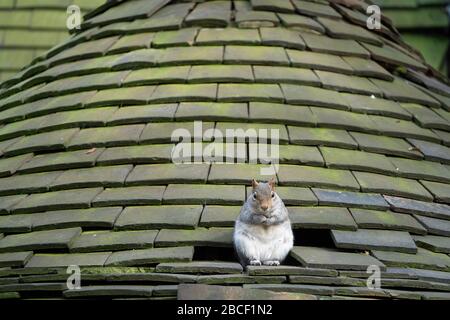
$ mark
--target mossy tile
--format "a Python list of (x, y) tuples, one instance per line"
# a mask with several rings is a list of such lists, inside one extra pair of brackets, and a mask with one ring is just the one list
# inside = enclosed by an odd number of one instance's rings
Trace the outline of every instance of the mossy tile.
[[(317, 205), (318, 202), (316, 197), (312, 191), (308, 188), (294, 187), (289, 187), (277, 186), (275, 191), (283, 201), (285, 205), (306, 206)], [(248, 187), (247, 192), (248, 196), (250, 191)]]
[(310, 107), (316, 119), (318, 127), (327, 127), (350, 130), (360, 131), (372, 133), (377, 133), (378, 129), (376, 125), (369, 116), (344, 110), (338, 110), (327, 108)]
[(350, 132), (350, 134), (355, 140), (358, 144), (360, 149), (369, 152), (378, 153), (403, 157), (414, 159), (420, 159), (424, 157), (420, 152), (416, 150), (408, 143), (403, 139), (362, 133), (356, 132)]
[(218, 247), (228, 247), (232, 245), (232, 238), (233, 228), (216, 228), (197, 228), (194, 230), (163, 229), (159, 232), (155, 242), (155, 246), (160, 247), (164, 247), (188, 245)]
[(101, 192), (103, 188), (86, 188), (84, 189), (59, 191), (35, 194), (29, 196), (20, 202), (11, 209), (13, 213), (28, 213), (52, 210), (70, 209), (89, 208), (91, 202), (97, 194)]
[(336, 250), (316, 247), (307, 247), (295, 246), (291, 252), (291, 256), (307, 267), (346, 270), (367, 270), (367, 267), (373, 265), (380, 267), (381, 270), (385, 270), (385, 265), (375, 258), (365, 254), (342, 252)]
[(394, 119), (389, 117), (370, 115), (369, 117), (376, 126), (378, 131), (386, 135), (397, 137), (414, 138), (421, 139), (429, 141), (434, 141), (438, 142), (441, 140), (429, 129), (425, 129), (420, 127), (416, 124), (411, 121), (404, 120), (398, 119)]
[(154, 33), (140, 33), (138, 34), (126, 35), (120, 38), (113, 46), (108, 49), (108, 54), (126, 52), (139, 49), (149, 48), (153, 39), (155, 35)]
[(288, 49), (286, 51), (289, 57), (292, 66), (296, 67), (300, 67), (318, 70), (321, 70), (346, 74), (353, 74), (354, 72), (353, 68), (340, 57), (332, 54), (321, 53)]
[(221, 46), (209, 46), (207, 47), (180, 47), (168, 48), (164, 50), (160, 57), (158, 57), (158, 61), (160, 65), (187, 65), (210, 64), (218, 64), (222, 63), (224, 51), (224, 48)]
[(102, 90), (97, 92), (92, 98), (85, 102), (86, 107), (120, 105), (145, 104), (149, 100), (153, 93), (156, 87), (154, 86), (139, 86), (141, 87), (136, 87), (124, 89), (123, 88)]
[(282, 266), (247, 266), (247, 271), (249, 275), (254, 276), (278, 275), (282, 275), (289, 276), (287, 275), (309, 276), (332, 277), (338, 276), (338, 271), (330, 269), (310, 268), (301, 267), (295, 266), (289, 266), (286, 265)]
[(246, 10), (237, 10), (235, 14), (235, 21), (238, 27), (238, 28), (249, 29), (253, 29), (263, 27), (274, 27), (278, 25), (280, 21), (277, 16), (274, 12), (269, 12)]
[(32, 227), (33, 231), (76, 227), (89, 228), (112, 228), (116, 219), (122, 211), (122, 207), (110, 207), (106, 208), (99, 208), (77, 209), (41, 212), (30, 215), (32, 222)]
[(441, 236), (448, 237), (450, 236), (450, 221), (427, 217), (423, 216), (415, 215), (415, 217), (427, 230), (429, 234)]
[(287, 102), (291, 104), (300, 104), (305, 105), (320, 106), (344, 110), (348, 109), (348, 104), (343, 99), (338, 92), (330, 90), (308, 86), (297, 85), (287, 84), (281, 84), (282, 91)]
[(199, 224), (200, 227), (233, 227), (236, 220), (241, 210), (241, 206), (226, 206), (210, 205), (206, 205), (202, 213)]
[(131, 51), (122, 55), (114, 56), (116, 57), (114, 61), (111, 65), (112, 70), (121, 70), (134, 69), (155, 66), (165, 51), (161, 50), (150, 48), (152, 49), (142, 49)]
[(20, 167), (24, 164), (28, 162), (33, 156), (32, 154), (24, 154), (19, 156), (7, 158), (0, 159), (0, 177), (4, 177), (13, 175), (17, 170)]
[(336, 55), (347, 56), (351, 56), (365, 58), (370, 58), (370, 53), (366, 49), (355, 40), (345, 39), (336, 39), (321, 35), (317, 35), (310, 33), (302, 32), (301, 36), (305, 42), (307, 47), (314, 52), (328, 53)]
[(411, 236), (406, 232), (402, 231), (358, 229), (357, 231), (352, 231), (332, 230), (331, 233), (334, 243), (338, 248), (362, 250), (375, 250), (392, 251), (408, 253), (417, 253), (417, 248)]
[(231, 45), (255, 45), (261, 43), (260, 36), (258, 30), (252, 29), (225, 28), (224, 28), (210, 28), (206, 29), (201, 29), (195, 41), (196, 44), (201, 45), (222, 45), (226, 44)]
[(366, 281), (362, 279), (358, 279), (347, 277), (328, 277), (306, 276), (300, 276), (294, 275), (289, 277), (289, 282), (292, 283), (306, 284), (323, 285), (346, 286), (365, 286)]
[(350, 210), (355, 220), (360, 228), (371, 229), (378, 229), (391, 230), (406, 231), (417, 234), (426, 234), (427, 230), (415, 219), (410, 215), (404, 214), (400, 214), (388, 211), (379, 211), (363, 209), (358, 209), (352, 208)]
[[(140, 138), (140, 143), (172, 143), (177, 142), (181, 139), (185, 142), (195, 139), (198, 141), (202, 141), (206, 131), (210, 129), (214, 128), (214, 122), (203, 122), (199, 124), (191, 122), (166, 122), (164, 123), (151, 123), (147, 124)], [(178, 135), (175, 133), (179, 132)]]
[(140, 165), (136, 166), (132, 172), (128, 176), (126, 180), (126, 185), (136, 185), (159, 184), (177, 183), (180, 182), (184, 183), (188, 182), (195, 183), (205, 182), (207, 177), (210, 165), (202, 163), (200, 164), (175, 164), (171, 163), (169, 164), (162, 164)]
[(428, 191), (432, 194), (436, 201), (445, 203), (450, 204), (450, 186), (447, 184), (440, 183), (420, 180), (422, 181), (419, 181), (426, 187)]
[(224, 62), (228, 64), (237, 64), (270, 65), (289, 65), (289, 61), (285, 51), (283, 47), (257, 46), (242, 46), (228, 45), (225, 47)]
[(450, 181), (450, 171), (446, 169), (444, 165), (436, 162), (426, 161), (417, 161), (408, 159), (394, 158), (388, 158), (394, 165), (399, 175), (409, 178), (422, 179), (441, 182), (446, 182)]
[(93, 206), (100, 207), (100, 206), (129, 205), (142, 205), (161, 204), (162, 197), (166, 186), (144, 186), (142, 187), (112, 188), (107, 188), (96, 197), (92, 202)]
[(245, 102), (250, 101), (273, 102), (283, 102), (284, 100), (283, 94), (279, 86), (274, 84), (219, 84), (217, 97), (218, 101), (229, 102)]
[(0, 216), (0, 232), (11, 233), (25, 233), (31, 231), (32, 220), (32, 216), (27, 214), (19, 215), (21, 214), (15, 215), (6, 215)]
[[(428, 235), (426, 236), (414, 236), (414, 240), (419, 247), (422, 247), (431, 251), (439, 253), (450, 253), (450, 240), (448, 237), (436, 236)], [(420, 277), (420, 272), (419, 275)]]
[(289, 29), (283, 28), (260, 28), (261, 40), (262, 45), (274, 46), (278, 46), (286, 48), (293, 48), (301, 50), (305, 49), (305, 45), (303, 41), (298, 32)]
[[(145, 19), (141, 27), (150, 30), (171, 30), (180, 28), (184, 19), (193, 7), (194, 7), (195, 3), (177, 3), (171, 4), (165, 6), (158, 11), (149, 19)], [(127, 26), (131, 25), (127, 22)], [(134, 21), (130, 24), (133, 25)], [(133, 26), (130, 27), (133, 29)], [(139, 29), (139, 23), (138, 26)]]
[(423, 269), (440, 270), (448, 270), (450, 263), (450, 257), (443, 254), (431, 252), (422, 248), (418, 248), (417, 254), (413, 254), (394, 252), (389, 252), (378, 250), (373, 250), (372, 253), (374, 257), (386, 264), (386, 266), (393, 267), (406, 267)]
[(231, 19), (231, 2), (227, 1), (216, 1), (210, 2), (199, 3), (194, 9), (185, 19), (185, 24), (189, 26), (216, 27), (226, 27)]
[(359, 77), (347, 75), (339, 74), (333, 72), (323, 71), (316, 71), (317, 75), (321, 81), (324, 88), (338, 91), (343, 92), (357, 93), (376, 96), (381, 98), (382, 94), (380, 89), (367, 79), (363, 77)]
[(432, 196), (418, 181), (414, 180), (397, 177), (391, 177), (378, 174), (362, 172), (352, 172), (360, 184), (362, 190), (366, 192), (377, 192), (389, 195), (408, 197), (410, 198), (427, 201), (432, 200)]
[(264, 11), (285, 12), (295, 12), (295, 8), (289, 0), (282, 0), (278, 1), (270, 0), (251, 0), (251, 4), (253, 9), (257, 11), (259, 10)]
[(158, 232), (157, 230), (148, 230), (144, 231), (122, 231), (118, 232), (110, 231), (100, 231), (84, 232), (72, 241), (69, 246), (71, 252), (84, 252), (105, 251), (107, 250), (112, 251), (116, 251), (130, 249), (141, 249), (153, 247), (153, 242)]
[(0, 194), (5, 195), (17, 194), (21, 193), (42, 192), (46, 191), (48, 187), (61, 173), (59, 170), (54, 172), (32, 174), (28, 175), (16, 175), (0, 179)]
[(287, 14), (277, 13), (277, 15), (281, 21), (282, 25), (283, 25), (288, 28), (296, 28), (316, 31), (319, 33), (325, 33), (325, 28), (321, 25), (315, 20), (309, 17), (304, 16), (296, 14)]
[(71, 265), (86, 266), (103, 266), (105, 262), (111, 254), (111, 252), (102, 252), (98, 253), (94, 253), (54, 254), (37, 254), (32, 257), (25, 267), (28, 268), (38, 268), (61, 267), (67, 267)]
[(300, 127), (288, 126), (289, 135), (290, 143), (295, 144), (301, 145), (320, 146), (326, 146), (343, 148), (350, 149), (356, 149), (358, 145), (357, 144), (348, 133), (348, 132), (344, 130), (321, 128), (305, 128)]
[(416, 137), (422, 140), (414, 139), (408, 139), (408, 143), (409, 142), (421, 152), (425, 155), (425, 159), (429, 160), (434, 161), (450, 164), (450, 148), (437, 143), (427, 141), (423, 141), (424, 137)]
[[(217, 275), (202, 275), (198, 276), (197, 281), (197, 283), (202, 284), (209, 284), (207, 285), (220, 284), (224, 285), (229, 284), (234, 284), (255, 283), (255, 279), (252, 278), (247, 275), (235, 274), (225, 274), (223, 275), (219, 274)], [(269, 278), (274, 279), (271, 277), (266, 277)]]
[(146, 125), (131, 125), (97, 128), (89, 128), (81, 130), (73, 137), (67, 145), (67, 148), (72, 150), (79, 149), (84, 149), (96, 147), (96, 148), (106, 146), (114, 146), (133, 145), (138, 143), (141, 133)]
[(10, 208), (17, 204), (18, 203), (22, 200), (28, 196), (25, 194), (22, 195), (16, 195), (6, 196), (0, 197), (0, 217), (1, 219), (1, 215), (8, 214)]
[(293, 186), (314, 187), (321, 187), (340, 188), (348, 190), (359, 190), (359, 185), (349, 170), (339, 170), (324, 168), (293, 165), (280, 165), (278, 176), (280, 184)]
[(387, 116), (400, 119), (408, 120), (412, 119), (412, 116), (396, 102), (391, 100), (383, 99), (373, 96), (369, 96), (357, 94), (343, 93), (341, 95), (348, 104), (351, 110), (351, 111), (361, 113)]
[(31, 160), (20, 166), (18, 172), (25, 173), (31, 173), (45, 171), (50, 171), (74, 168), (88, 167), (92, 167), (97, 159), (103, 151), (104, 149), (100, 148), (93, 150), (82, 150), (70, 152), (63, 152), (39, 155), (34, 156)]
[(163, 203), (168, 204), (213, 204), (217, 205), (221, 204), (226, 205), (239, 205), (243, 203), (245, 199), (245, 188), (242, 186), (196, 185), (188, 185), (184, 184), (180, 185), (174, 184), (170, 184), (164, 192)]
[(368, 193), (361, 193), (344, 191), (340, 191), (321, 189), (313, 188), (312, 190), (318, 199), (320, 205), (340, 206), (349, 207), (355, 207), (371, 209), (379, 209), (381, 210), (390, 208), (389, 206), (382, 196), (378, 194)]
[(183, 247), (169, 248), (154, 248), (114, 252), (108, 259), (105, 264), (107, 266), (133, 266), (155, 264), (165, 262), (186, 262), (192, 260), (194, 252), (194, 247), (184, 246)]
[(180, 103), (174, 118), (181, 121), (196, 120), (211, 121), (242, 120), (242, 119), (246, 120), (248, 116), (247, 104), (243, 103), (211, 103), (205, 102), (191, 103)]
[(185, 46), (192, 46), (196, 37), (198, 32), (198, 28), (187, 28), (178, 30), (170, 31), (160, 31), (156, 33), (153, 39), (152, 43), (152, 47), (158, 48), (163, 47), (169, 47), (174, 46), (178, 47)]
[(118, 230), (139, 230), (165, 228), (193, 229), (197, 226), (203, 207), (199, 205), (172, 205), (168, 206), (146, 206), (126, 207), (115, 223), (114, 229)]
[(352, 217), (346, 208), (322, 207), (310, 207), (304, 206), (306, 207), (288, 207), (289, 214), (292, 225), (294, 229), (324, 229), (347, 230), (356, 230), (357, 226)]
[(171, 157), (174, 145), (168, 144), (166, 145), (148, 145), (138, 146), (116, 147), (106, 149), (97, 160), (98, 165), (128, 164), (153, 163), (170, 162), (172, 158)]
[(29, 260), (32, 256), (34, 252), (28, 251), (23, 251), (25, 252), (4, 253), (0, 254), (0, 267), (23, 267)]
[[(279, 145), (279, 162), (282, 164), (304, 164), (314, 166), (323, 166), (324, 164), (322, 156), (317, 148), (308, 146), (283, 145)], [(270, 146), (267, 146), (269, 151)]]
[(327, 34), (334, 38), (351, 39), (380, 46), (384, 43), (374, 34), (365, 28), (346, 22), (342, 20), (333, 19), (322, 17), (320, 17), (316, 20), (326, 28)]
[(254, 82), (253, 73), (251, 66), (231, 65), (203, 65), (201, 66), (193, 66), (189, 73), (188, 81), (191, 83), (203, 83), (214, 82), (218, 83), (225, 82)]
[(292, 2), (297, 12), (304, 15), (308, 16), (317, 17), (315, 16), (322, 17), (327, 17), (331, 18), (338, 19), (342, 18), (340, 14), (335, 10), (331, 6), (330, 4), (326, 3), (322, 3), (314, 2), (299, 0), (295, 0)]
[(254, 66), (253, 71), (255, 75), (255, 82), (274, 83), (285, 83), (300, 84), (312, 86), (321, 86), (320, 81), (313, 71), (308, 69), (300, 68), (288, 67), (266, 66)]
[(70, 228), (66, 229), (63, 229), (47, 231), (37, 231), (28, 233), (13, 235), (9, 235), (0, 240), (0, 252), (7, 252), (25, 250), (61, 249), (66, 249), (71, 241), (81, 233), (81, 228)]
[(103, 286), (99, 285), (88, 285), (76, 290), (67, 290), (63, 292), (64, 298), (69, 299), (73, 298), (76, 299), (109, 299), (120, 298), (124, 299), (128, 298), (133, 299), (140, 299), (138, 298), (146, 299), (154, 294), (154, 286), (138, 285), (107, 285)]
[(108, 119), (106, 124), (110, 125), (135, 124), (142, 123), (164, 121), (169, 121), (173, 119), (175, 112), (177, 108), (177, 104), (154, 104), (156, 105), (151, 105), (129, 106), (120, 108), (113, 114)]
[(372, 60), (356, 57), (347, 57), (343, 57), (344, 61), (353, 68), (355, 75), (363, 77), (377, 78), (389, 81), (391, 81), (395, 78), (389, 72), (377, 63)]
[(265, 122), (270, 123), (276, 123), (309, 126), (315, 126), (316, 120), (309, 107), (305, 106), (296, 106), (284, 104), (259, 102), (250, 102), (249, 107), (249, 117), (251, 121), (263, 123)]
[(208, 182), (212, 183), (223, 184), (250, 184), (253, 178), (259, 180), (266, 181), (270, 179), (272, 176), (264, 174), (264, 169), (268, 169), (272, 168), (270, 165), (244, 164), (241, 163), (237, 164), (213, 164), (209, 173)]
[(233, 141), (242, 142), (247, 141), (254, 142), (258, 141), (259, 144), (264, 144), (270, 141), (274, 144), (287, 144), (289, 140), (285, 126), (277, 124), (253, 123), (240, 123), (222, 122), (218, 122), (216, 126), (217, 131), (222, 134), (215, 133), (215, 139), (231, 139), (227, 141)]
[(325, 160), (327, 167), (332, 168), (347, 169), (380, 173), (391, 175), (396, 175), (397, 171), (393, 164), (389, 160), (386, 156), (382, 155), (364, 152), (362, 151), (346, 150), (335, 148), (321, 147), (320, 150)]
[(32, 118), (7, 124), (0, 129), (0, 140), (4, 140), (16, 137), (33, 133), (37, 130), (44, 119), (44, 117), (40, 117), (36, 118)]
[(104, 186), (105, 187), (118, 187), (122, 186), (126, 178), (132, 169), (133, 165), (122, 165), (120, 166), (105, 166), (89, 168), (67, 170), (52, 182), (50, 186), (51, 190), (55, 190), (79, 188), (84, 188)]
[(172, 102), (193, 101), (215, 101), (217, 94), (217, 84), (165, 84), (157, 86), (157, 87), (151, 96), (148, 101), (155, 103), (168, 103)]
[(180, 66), (178, 67), (172, 67), (150, 68), (136, 70), (131, 72), (128, 77), (124, 81), (124, 86), (130, 86), (151, 84), (176, 83), (182, 83), (186, 81), (188, 77), (190, 66)]

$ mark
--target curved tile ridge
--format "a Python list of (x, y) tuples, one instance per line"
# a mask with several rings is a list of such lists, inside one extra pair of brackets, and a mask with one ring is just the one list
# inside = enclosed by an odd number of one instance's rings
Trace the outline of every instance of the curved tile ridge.
[[(83, 30), (5, 83), (0, 94), (0, 298), (61, 296), (65, 298), (88, 297), (120, 297), (175, 298), (185, 282), (194, 291), (204, 283), (231, 287), (244, 296), (265, 290), (291, 292), (283, 297), (339, 299), (343, 297), (421, 299), (449, 298), (450, 244), (450, 89), (416, 53), (405, 47), (387, 19), (379, 32), (366, 30), (364, 23), (365, 2), (332, 1), (280, 0), (160, 1), (113, 1), (88, 16)], [(287, 206), (295, 237), (295, 247), (282, 267), (241, 267), (233, 255), (232, 240), (233, 224), (245, 199), (251, 192), (250, 179), (268, 180), (260, 171), (267, 166), (266, 160), (277, 161), (276, 190)], [(198, 162), (182, 153), (183, 165), (172, 161), (180, 141), (171, 139), (175, 129), (181, 129), (189, 142), (197, 141), (202, 150), (214, 148), (215, 154)], [(75, 293), (66, 287), (66, 267), (75, 264), (81, 266), (85, 290)], [(374, 291), (366, 288), (368, 266), (377, 266), (382, 274), (381, 288)], [(278, 130), (278, 142), (265, 138), (257, 145), (245, 130)], [(270, 154), (256, 163), (254, 149), (277, 147), (279, 155)], [(232, 153), (226, 151), (224, 138), (234, 142)]]

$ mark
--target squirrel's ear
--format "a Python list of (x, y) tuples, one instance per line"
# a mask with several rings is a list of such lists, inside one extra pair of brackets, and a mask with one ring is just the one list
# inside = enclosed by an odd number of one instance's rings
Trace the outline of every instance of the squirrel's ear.
[(276, 181), (274, 177), (272, 177), (268, 183), (272, 190), (273, 192), (275, 188)]
[(254, 179), (252, 179), (252, 187), (255, 188), (260, 184)]

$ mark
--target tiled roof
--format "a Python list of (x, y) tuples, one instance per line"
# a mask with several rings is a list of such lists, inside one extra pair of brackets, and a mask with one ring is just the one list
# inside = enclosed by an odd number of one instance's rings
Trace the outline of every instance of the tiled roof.
[[(256, 0), (210, 1), (131, 0), (110, 2), (87, 16), (82, 30), (3, 83), (0, 92), (0, 298), (78, 298), (102, 296), (117, 297), (171, 298), (234, 297), (346, 299), (351, 298), (450, 299), (450, 92), (449, 83), (404, 42), (386, 19), (380, 32), (365, 30), (365, 3), (357, 1)], [(252, 164), (248, 153), (233, 157), (235, 164), (173, 164), (171, 134), (177, 127), (193, 131), (194, 120), (203, 120), (203, 129), (250, 128), (278, 128), (280, 137), (280, 167), (276, 177), (279, 194), (288, 207), (294, 230), (295, 245), (283, 267), (240, 267), (232, 250), (232, 226), (246, 197), (251, 178), (268, 179), (259, 173), (264, 164)], [(79, 265), (82, 269), (82, 290), (66, 290), (66, 266)], [(381, 269), (381, 290), (366, 288), (367, 266), (375, 265)], [(232, 288), (200, 286), (194, 284), (228, 285)]]
[(68, 30), (66, 26), (66, 21), (68, 17), (67, 10), (68, 6), (73, 5), (78, 5), (82, 12), (89, 12), (105, 2), (104, 0), (0, 0), (0, 82), (7, 80), (35, 59), (39, 59), (53, 46), (69, 38)]

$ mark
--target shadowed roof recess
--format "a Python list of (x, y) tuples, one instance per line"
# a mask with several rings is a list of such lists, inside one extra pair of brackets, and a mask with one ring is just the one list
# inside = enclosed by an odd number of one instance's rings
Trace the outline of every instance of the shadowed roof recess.
[[(365, 1), (312, 1), (298, 0), (206, 1), (132, 0), (111, 1), (87, 16), (80, 32), (53, 48), (0, 86), (0, 298), (54, 298), (117, 297), (176, 298), (180, 284), (208, 284), (234, 286), (208, 295), (206, 287), (182, 286), (181, 299), (190, 291), (193, 297), (241, 296), (332, 299), (355, 298), (450, 299), (450, 91), (447, 80), (427, 64), (419, 54), (404, 43), (388, 18), (383, 18), (381, 31), (366, 30)], [(182, 128), (192, 130), (195, 120), (203, 120), (203, 128), (271, 128), (280, 130), (280, 166), (277, 176), (278, 192), (288, 207), (295, 233), (295, 246), (284, 266), (242, 268), (232, 254), (232, 226), (248, 191), (250, 178), (260, 179), (260, 164), (252, 164), (248, 154), (241, 155), (236, 164), (211, 163), (175, 165), (171, 160), (173, 129)], [(66, 266), (79, 265), (82, 270), (82, 289), (67, 290)], [(371, 290), (366, 287), (367, 267), (376, 265), (381, 271), (381, 289)]]

